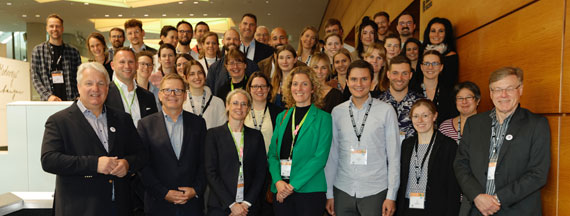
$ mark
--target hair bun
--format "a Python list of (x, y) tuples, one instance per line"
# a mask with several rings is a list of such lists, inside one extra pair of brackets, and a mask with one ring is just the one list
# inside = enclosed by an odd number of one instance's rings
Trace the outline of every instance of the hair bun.
[(369, 16), (364, 16), (362, 20), (362, 22), (369, 21), (371, 21)]

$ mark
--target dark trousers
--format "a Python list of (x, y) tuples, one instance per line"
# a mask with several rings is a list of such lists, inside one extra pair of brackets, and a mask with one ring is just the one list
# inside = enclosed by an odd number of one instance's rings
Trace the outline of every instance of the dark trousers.
[(275, 216), (323, 216), (325, 211), (326, 199), (326, 192), (301, 193), (295, 192), (289, 196), (285, 199), (283, 203), (278, 202), (275, 196), (273, 204)]
[(365, 197), (360, 198), (356, 198), (354, 195), (350, 195), (343, 191), (333, 186), (334, 202), (335, 211), (336, 215), (347, 216), (377, 216), (382, 215), (382, 205), (386, 198), (387, 193), (387, 189), (376, 194)]

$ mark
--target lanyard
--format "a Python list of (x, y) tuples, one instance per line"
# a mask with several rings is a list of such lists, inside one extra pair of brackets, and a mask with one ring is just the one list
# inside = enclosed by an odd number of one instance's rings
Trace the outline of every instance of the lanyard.
[(242, 126), (241, 135), (241, 143), (238, 143), (236, 139), (236, 137), (234, 137), (233, 132), (229, 123), (228, 121), (228, 128), (230, 131), (230, 135), (231, 133), (236, 149), (238, 154), (238, 158), (240, 165), (240, 175), (243, 175), (243, 162), (242, 164), (243, 158), (244, 138), (244, 130)]
[[(204, 60), (207, 70), (209, 70), (209, 66), (210, 66), (208, 62), (206, 57), (204, 55)], [(216, 55), (214, 63), (215, 62), (219, 61), (218, 60), (218, 57)]]
[[(438, 95), (439, 97), (439, 84), (438, 84), (435, 91), (434, 97), (432, 101), (433, 102), (438, 106), (439, 104)], [(426, 99), (429, 99), (426, 91), (425, 85), (422, 82), (421, 86), (423, 90), (423, 94)]]
[(458, 145), (461, 139), (461, 116), (459, 116), (458, 122), (457, 133), (458, 137), (457, 141)]
[(132, 114), (132, 109), (131, 109), (134, 102), (134, 100), (136, 96), (136, 91), (134, 91), (134, 94), (131, 100), (130, 104), (129, 105), (128, 99), (125, 95), (122, 89), (117, 81), (115, 79), (115, 83), (120, 92), (122, 99), (123, 97), (129, 112), (127, 113)]
[[(234, 85), (230, 77), (230, 83), (231, 91), (235, 90), (234, 89)], [(244, 75), (244, 77), (242, 81), (240, 83), (244, 81), (245, 80), (247, 80), (247, 75)]]
[(415, 166), (416, 180), (416, 184), (419, 184), (421, 177), (424, 165), (425, 165), (425, 162), (432, 148), (435, 141), (436, 135), (437, 137), (437, 132), (435, 131), (434, 130), (431, 138), (430, 143), (428, 146), (428, 148), (425, 153), (422, 160), (421, 165), (420, 167), (418, 163), (419, 161), (418, 155), (419, 141), (419, 136), (417, 141), (416, 142), (414, 147), (415, 153)]
[(368, 107), (364, 115), (361, 125), (360, 129), (358, 132), (357, 128), (353, 113), (352, 108), (353, 104), (351, 102), (349, 105), (349, 112), (352, 123), (353, 128), (356, 136), (360, 146), (360, 141), (367, 117), (371, 108), (373, 100), (371, 98), (369, 104), (368, 102)]
[(265, 107), (262, 118), (261, 119), (259, 126), (258, 127), (257, 123), (254, 110), (252, 105), (251, 111), (251, 115), (255, 129), (260, 130), (261, 130), (263, 123), (265, 115), (267, 110), (267, 106)]
[(204, 114), (205, 110), (204, 111), (205, 104), (206, 92), (207, 91), (203, 90), (202, 102), (201, 107), (201, 112), (198, 114), (197, 110), (195, 110), (195, 107), (192, 99), (192, 95), (190, 91), (189, 96), (189, 98), (192, 109), (194, 114), (195, 114), (199, 115), (200, 117)]
[(296, 107), (293, 108), (292, 119), (291, 129), (292, 131), (292, 140), (290, 153), (289, 158), (290, 161), (291, 159), (293, 150), (296, 136), (297, 136), (299, 131), (305, 120), (311, 110), (311, 108), (309, 108), (309, 109), (302, 119), (300, 123), (295, 128), (295, 121)]

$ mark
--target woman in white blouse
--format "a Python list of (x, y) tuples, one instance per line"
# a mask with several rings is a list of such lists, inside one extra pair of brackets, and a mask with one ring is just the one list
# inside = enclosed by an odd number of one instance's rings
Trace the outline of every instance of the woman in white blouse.
[(218, 36), (216, 33), (212, 32), (208, 32), (203, 35), (200, 39), (199, 43), (202, 44), (202, 49), (200, 51), (199, 59), (198, 60), (201, 64), (205, 70), (204, 69), (206, 76), (207, 74), (210, 66), (215, 62), (221, 59), (221, 57), (220, 59), (221, 53), (219, 47), (219, 41)]

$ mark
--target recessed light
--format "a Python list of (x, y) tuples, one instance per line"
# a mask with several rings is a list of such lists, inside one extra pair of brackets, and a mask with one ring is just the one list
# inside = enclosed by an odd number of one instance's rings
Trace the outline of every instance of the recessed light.
[(191, 13), (190, 15), (189, 13), (189, 16), (193, 16), (195, 15)]
[(212, 1), (210, 1), (210, 4), (214, 4), (214, 2)]
[(84, 5), (89, 5), (89, 3), (87, 2), (85, 2)]
[(23, 14), (22, 17), (25, 18), (28, 16), (25, 14)]
[(219, 13), (218, 12), (218, 16), (221, 16), (223, 14)]
[(204, 13), (203, 16), (208, 16), (208, 14)]
[(166, 14), (162, 14), (163, 17), (166, 17)]
[(118, 17), (123, 17), (123, 15), (122, 14), (118, 14)]
[(148, 14), (144, 14), (145, 18), (146, 17), (150, 16)]
[(177, 3), (179, 4), (183, 4), (183, 2), (181, 1), (179, 2)]
[(103, 16), (108, 17), (109, 17), (109, 14), (106, 14)]
[(179, 17), (181, 15), (179, 14), (175, 14)]
[(199, 4), (200, 3), (196, 1), (192, 2), (195, 4)]
[(38, 18), (41, 16), (38, 14), (36, 14), (35, 17)]
[(269, 1), (265, 1), (266, 4), (269, 4)]
[(7, 2), (6, 5), (11, 6), (13, 4), (11, 2)]

